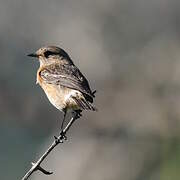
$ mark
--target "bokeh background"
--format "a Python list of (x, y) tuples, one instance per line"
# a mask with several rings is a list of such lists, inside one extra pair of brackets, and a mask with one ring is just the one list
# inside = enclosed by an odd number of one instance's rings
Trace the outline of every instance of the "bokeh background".
[(180, 0), (90, 0), (50, 0), (33, 0), (29, 1), (17, 0), (0, 0), (0, 145), (0, 180), (20, 179), (31, 166), (30, 162), (38, 159), (51, 143), (54, 135), (58, 135), (62, 113), (55, 109), (48, 101), (44, 93), (39, 86), (35, 84), (36, 78), (36, 71), (39, 65), (37, 61), (30, 59), (26, 55), (45, 45), (58, 45), (69, 53), (74, 62), (89, 79), (92, 89), (97, 89), (95, 104), (99, 111), (95, 113), (91, 112), (84, 112), (82, 117), (71, 129), (68, 133), (68, 141), (54, 150), (44, 162), (42, 166), (55, 172), (50, 176), (46, 176), (36, 171), (30, 179), (35, 180), (85, 180), (176, 180), (180, 179), (180, 64)]

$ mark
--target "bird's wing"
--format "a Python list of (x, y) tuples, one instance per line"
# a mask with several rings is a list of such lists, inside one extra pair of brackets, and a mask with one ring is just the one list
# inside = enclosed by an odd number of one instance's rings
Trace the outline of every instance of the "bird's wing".
[(65, 64), (63, 65), (57, 64), (54, 64), (47, 66), (42, 69), (39, 74), (43, 80), (50, 84), (55, 84), (59, 85), (73, 89), (77, 90), (81, 92), (86, 95), (88, 95), (90, 99), (89, 100), (91, 103), (93, 96), (94, 98), (94, 94), (91, 90), (88, 82), (84, 76), (82, 74), (78, 68), (74, 65)]

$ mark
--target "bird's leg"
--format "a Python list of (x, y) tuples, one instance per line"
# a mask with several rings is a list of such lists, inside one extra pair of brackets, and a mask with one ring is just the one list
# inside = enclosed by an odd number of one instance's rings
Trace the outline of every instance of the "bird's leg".
[[(67, 138), (64, 132), (64, 131), (63, 127), (66, 115), (66, 111), (64, 111), (64, 116), (63, 121), (61, 125), (61, 132), (60, 133), (62, 140), (67, 140)], [(73, 121), (74, 121), (78, 119), (82, 116), (81, 112), (83, 111), (81, 110), (75, 110), (72, 112), (73, 116)]]
[(64, 111), (64, 113), (63, 120), (61, 124), (61, 132), (63, 129), (65, 120), (67, 112), (66, 108)]
[(64, 113), (63, 120), (61, 124), (61, 130), (60, 135), (62, 135), (62, 139), (67, 140), (67, 138), (64, 133), (63, 130), (65, 120), (67, 112), (67, 109), (64, 109)]
[(82, 110), (74, 110), (73, 113), (75, 117), (75, 119), (77, 119), (81, 117), (83, 115), (81, 114)]

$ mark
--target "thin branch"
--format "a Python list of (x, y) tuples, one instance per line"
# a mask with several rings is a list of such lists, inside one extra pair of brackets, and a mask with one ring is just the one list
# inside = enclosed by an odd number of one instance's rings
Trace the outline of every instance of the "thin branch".
[(23, 180), (27, 180), (32, 174), (34, 172), (38, 170), (47, 175), (51, 175), (53, 172), (45, 170), (45, 169), (40, 166), (43, 161), (54, 148), (59, 144), (64, 142), (65, 139), (66, 141), (66, 134), (67, 132), (75, 121), (76, 120), (82, 115), (78, 112), (75, 112), (74, 116), (73, 116), (69, 122), (63, 130), (58, 137), (54, 137), (55, 139), (51, 145), (46, 151), (39, 159), (36, 163), (31, 163), (32, 165), (31, 169), (28, 171), (22, 179)]

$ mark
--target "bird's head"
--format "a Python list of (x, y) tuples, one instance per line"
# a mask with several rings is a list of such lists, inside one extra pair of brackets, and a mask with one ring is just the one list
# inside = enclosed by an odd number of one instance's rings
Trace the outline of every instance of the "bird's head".
[(28, 54), (28, 56), (38, 58), (40, 62), (41, 65), (50, 64), (56, 62), (63, 61), (65, 63), (72, 63), (72, 62), (68, 54), (62, 49), (58, 47), (54, 46), (45, 46), (47, 47), (42, 47), (39, 49), (34, 53)]

